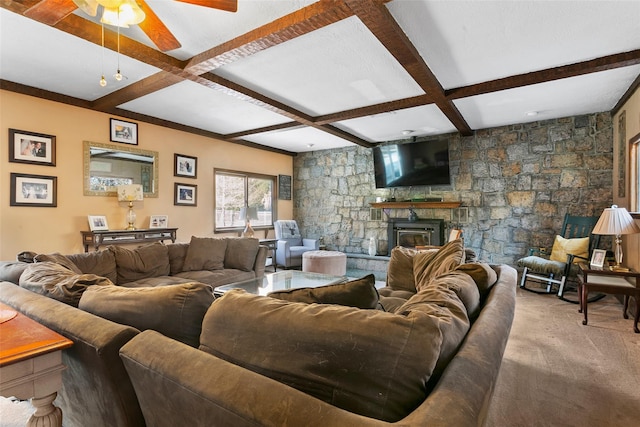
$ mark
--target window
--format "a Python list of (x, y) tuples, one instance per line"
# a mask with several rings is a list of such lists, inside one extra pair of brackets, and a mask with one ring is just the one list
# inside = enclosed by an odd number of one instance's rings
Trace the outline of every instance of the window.
[(257, 208), (258, 219), (251, 219), (251, 225), (253, 229), (272, 228), (275, 215), (275, 196), (274, 191), (277, 177), (273, 176), (219, 169), (214, 169), (215, 186), (215, 231), (220, 232), (240, 230), (245, 227), (245, 220), (240, 217), (241, 208), (246, 206)]

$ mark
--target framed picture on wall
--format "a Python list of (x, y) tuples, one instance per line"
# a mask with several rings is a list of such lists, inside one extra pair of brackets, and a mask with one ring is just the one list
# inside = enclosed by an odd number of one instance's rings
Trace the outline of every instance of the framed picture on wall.
[(197, 178), (197, 158), (195, 157), (179, 154), (174, 154), (174, 176), (186, 177), (191, 178)]
[(291, 176), (287, 175), (279, 175), (278, 180), (278, 200), (291, 200), (291, 186), (292, 180)]
[(54, 207), (57, 207), (57, 177), (52, 176), (32, 175), (26, 174), (10, 173), (10, 206)]
[(138, 136), (137, 131), (138, 125), (135, 123), (125, 121), (112, 118), (110, 118), (110, 141), (115, 142), (137, 145), (138, 143)]
[(56, 158), (56, 136), (13, 129), (9, 129), (9, 162), (20, 163), (37, 164), (47, 166), (55, 166)]
[(182, 183), (175, 183), (174, 188), (174, 205), (185, 206), (197, 206), (197, 185), (194, 185)]
[(90, 215), (89, 217), (88, 215), (88, 220), (91, 232), (92, 231), (105, 231), (109, 230), (106, 216), (94, 216)]

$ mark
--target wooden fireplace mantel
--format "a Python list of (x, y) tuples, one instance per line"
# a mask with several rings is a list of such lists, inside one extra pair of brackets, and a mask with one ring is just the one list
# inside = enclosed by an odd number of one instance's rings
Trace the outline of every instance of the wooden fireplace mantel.
[(445, 209), (452, 209), (460, 207), (462, 203), (460, 202), (428, 202), (406, 201), (401, 201), (399, 202), (374, 202), (370, 203), (371, 207), (375, 208), (388, 209), (404, 209), (411, 208), (434, 209), (440, 208)]

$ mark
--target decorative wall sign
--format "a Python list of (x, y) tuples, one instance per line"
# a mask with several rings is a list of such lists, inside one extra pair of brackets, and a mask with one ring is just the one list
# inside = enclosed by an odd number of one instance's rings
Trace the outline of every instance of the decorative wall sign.
[(10, 206), (57, 207), (57, 177), (51, 176), (33, 175), (14, 173), (10, 173)]
[(187, 206), (197, 206), (197, 185), (193, 185), (181, 183), (175, 183), (174, 190), (174, 205)]
[(291, 176), (287, 175), (279, 175), (278, 180), (278, 199), (283, 200), (291, 200)]
[(180, 154), (174, 154), (174, 176), (186, 177), (193, 178), (197, 178), (197, 158)]
[(13, 129), (9, 129), (9, 161), (17, 163), (39, 164), (46, 166), (55, 166), (56, 156), (56, 136)]
[(115, 142), (137, 145), (138, 143), (138, 136), (137, 131), (138, 125), (135, 123), (125, 121), (111, 118), (110, 121), (110, 141)]

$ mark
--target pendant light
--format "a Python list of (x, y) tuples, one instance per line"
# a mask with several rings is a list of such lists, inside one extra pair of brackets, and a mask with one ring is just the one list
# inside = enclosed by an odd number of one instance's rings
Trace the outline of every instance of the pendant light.
[(101, 23), (101, 41), (102, 45), (101, 56), (101, 78), (99, 82), (100, 86), (104, 87), (108, 84), (104, 76), (104, 48), (105, 50), (104, 43), (104, 25), (105, 24)]

